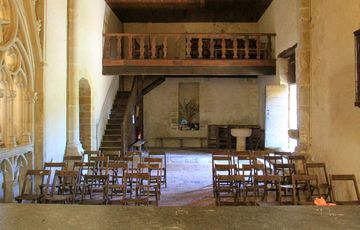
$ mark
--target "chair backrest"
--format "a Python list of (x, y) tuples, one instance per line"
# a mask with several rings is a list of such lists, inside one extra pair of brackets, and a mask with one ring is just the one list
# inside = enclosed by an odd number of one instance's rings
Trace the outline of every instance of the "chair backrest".
[(128, 165), (127, 162), (109, 162), (108, 165), (108, 171), (109, 179), (109, 183), (116, 184), (123, 184), (125, 175), (126, 175), (128, 169)]
[(292, 192), (293, 204), (296, 205), (298, 199), (301, 203), (301, 197), (299, 193), (300, 189), (296, 189), (294, 188), (298, 188), (299, 183), (303, 185), (303, 191), (307, 190), (307, 193), (308, 197), (306, 197), (306, 202), (311, 202), (311, 195), (313, 194), (312, 189), (313, 187), (317, 191), (316, 196), (320, 196), (320, 193), (318, 179), (317, 175), (294, 174), (293, 174), (292, 177), (292, 188), (293, 186)]
[(55, 195), (62, 195), (66, 194), (75, 196), (76, 191), (76, 187), (78, 180), (79, 172), (77, 171), (57, 170), (56, 169), (50, 195), (52, 196)]
[(83, 156), (78, 156), (72, 155), (74, 156), (64, 156), (64, 162), (72, 161), (75, 162), (79, 162), (83, 161)]
[(227, 165), (219, 164), (215, 164), (214, 169), (214, 176), (219, 175), (236, 175), (237, 173), (237, 166), (234, 164)]
[(85, 161), (89, 161), (90, 158), (93, 157), (101, 156), (101, 151), (99, 150), (91, 150), (93, 151), (87, 150), (89, 151), (84, 151), (83, 156), (83, 160)]
[[(329, 175), (331, 188), (331, 192), (332, 198), (334, 202), (338, 202), (346, 204), (346, 202), (349, 202), (350, 205), (352, 201), (360, 204), (360, 194), (356, 179), (355, 175), (353, 174), (340, 174), (342, 175), (336, 174), (338, 175)], [(356, 198), (356, 200), (351, 199), (346, 201), (339, 201), (336, 196), (335, 188), (335, 184), (336, 182), (340, 183), (341, 182), (351, 182), (347, 184), (349, 185), (351, 183), (353, 186)], [(342, 189), (343, 192), (341, 193), (345, 193), (345, 186), (343, 186)], [(342, 184), (345, 185), (345, 183)]]
[(107, 175), (108, 173), (108, 169), (109, 157), (107, 156), (103, 156), (99, 157), (92, 157), (90, 158), (90, 162), (93, 162), (95, 164), (94, 173), (94, 174), (103, 175)]
[[(27, 170), (23, 183), (22, 192), (21, 190), (21, 195), (30, 194), (34, 194), (34, 193), (38, 195), (43, 194), (48, 194), (49, 184), (50, 183), (51, 171), (49, 170)], [(39, 184), (41, 183), (40, 189), (36, 189), (38, 188), (33, 185)]]
[(294, 164), (295, 166), (296, 174), (306, 174), (306, 157), (303, 155), (291, 155), (287, 157), (290, 164)]
[(329, 178), (327, 172), (325, 163), (306, 163), (305, 165), (307, 174), (310, 175), (316, 175), (318, 176), (319, 184), (325, 184), (328, 186), (330, 186)]
[(109, 157), (109, 160), (114, 160), (114, 158), (119, 157), (121, 156), (121, 152), (119, 151), (103, 151), (101, 154), (101, 156)]
[(283, 157), (281, 156), (264, 156), (264, 159), (265, 171), (267, 175), (274, 175), (274, 171), (273, 166), (275, 164), (283, 164)]
[(256, 156), (252, 155), (238, 155), (237, 158), (237, 164), (240, 169), (242, 165), (242, 164), (251, 165), (256, 164), (257, 160)]
[(67, 165), (65, 162), (45, 162), (44, 164), (44, 168), (42, 169), (47, 170), (54, 170), (58, 169), (62, 170), (66, 169)]
[(285, 184), (291, 184), (292, 175), (296, 173), (295, 169), (295, 165), (293, 164), (274, 164), (274, 174), (282, 177), (282, 183)]

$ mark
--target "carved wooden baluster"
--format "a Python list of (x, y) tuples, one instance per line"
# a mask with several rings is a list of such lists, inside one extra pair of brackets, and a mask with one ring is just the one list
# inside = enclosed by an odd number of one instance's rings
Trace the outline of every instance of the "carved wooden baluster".
[(249, 59), (249, 38), (247, 34), (245, 37), (245, 59)]
[(122, 36), (120, 35), (121, 36), (117, 36), (117, 55), (118, 59), (122, 59), (122, 54), (121, 56), (122, 52)]
[(215, 56), (214, 51), (215, 53), (214, 42), (214, 38), (211, 38), (210, 41), (210, 57), (212, 60)]
[(268, 35), (267, 38), (268, 38), (267, 51), (267, 58), (270, 59), (271, 59), (272, 49), (271, 35)]
[(233, 50), (234, 56), (233, 54), (233, 59), (238, 59), (238, 44), (237, 37), (233, 37)]
[(105, 41), (105, 58), (107, 59), (109, 58), (110, 60), (111, 56), (110, 58), (111, 43), (111, 37), (107, 35), (106, 34)]
[(202, 59), (203, 57), (203, 43), (202, 38), (200, 35), (198, 38), (198, 58)]
[(156, 58), (156, 37), (154, 34), (151, 41), (151, 54), (152, 52), (151, 58), (154, 59)]
[(256, 58), (259, 59), (260, 59), (260, 37), (258, 34), (256, 37), (256, 51), (257, 55)]
[(164, 59), (168, 58), (167, 57), (168, 51), (167, 47), (168, 48), (167, 46), (168, 44), (168, 37), (166, 36), (164, 36), (163, 45)]
[(191, 36), (188, 36), (187, 34), (186, 39), (186, 58), (191, 58)]
[(133, 39), (131, 35), (129, 35), (128, 38), (129, 42), (128, 40), (128, 59), (132, 59), (133, 57)]
[(226, 42), (225, 37), (222, 37), (221, 48), (222, 54), (221, 58), (224, 59), (226, 58)]
[(141, 36), (140, 39), (140, 59), (144, 59), (145, 55), (145, 47), (144, 36)]

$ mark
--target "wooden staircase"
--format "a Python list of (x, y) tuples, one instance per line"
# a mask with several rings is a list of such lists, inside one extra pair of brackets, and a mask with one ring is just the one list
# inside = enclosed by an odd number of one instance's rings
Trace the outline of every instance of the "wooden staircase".
[(101, 144), (100, 151), (121, 151), (122, 147), (122, 131), (123, 121), (130, 94), (130, 92), (124, 91), (118, 91), (114, 101), (112, 109), (110, 114), (105, 131)]

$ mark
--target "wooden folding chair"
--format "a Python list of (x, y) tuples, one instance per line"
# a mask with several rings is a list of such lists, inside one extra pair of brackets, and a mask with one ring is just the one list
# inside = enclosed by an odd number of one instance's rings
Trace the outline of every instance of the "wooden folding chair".
[(166, 152), (162, 151), (150, 151), (148, 155), (150, 156), (148, 157), (162, 158), (163, 162), (162, 163), (162, 172), (163, 172), (162, 176), (161, 183), (165, 185), (165, 188), (167, 188), (167, 157)]
[(318, 177), (319, 183), (319, 187), (317, 188), (312, 184), (311, 185), (312, 193), (315, 189), (318, 189), (319, 190), (320, 196), (324, 197), (325, 200), (332, 200), (331, 195), (331, 188), (330, 183), (327, 172), (325, 163), (306, 163), (306, 170), (308, 175), (317, 175)]
[(126, 176), (127, 191), (124, 198), (121, 202), (125, 205), (132, 205), (130, 204), (139, 205), (149, 205), (150, 195), (150, 177), (149, 173), (128, 173)]
[[(19, 196), (15, 197), (15, 199), (18, 203), (22, 203), (22, 201), (29, 201), (36, 202), (40, 203), (41, 202), (44, 195), (48, 194), (49, 185), (50, 181), (51, 174), (50, 170), (27, 170), (24, 180), (21, 193)], [(34, 185), (39, 184), (37, 183), (41, 182), (41, 186), (39, 186), (39, 188), (34, 187)]]
[[(346, 174), (342, 175), (329, 175), (331, 188), (331, 196), (333, 200), (332, 201), (340, 205), (359, 205), (360, 203), (360, 195), (355, 175), (353, 174)], [(343, 190), (342, 193), (349, 192), (355, 193), (356, 198), (355, 200), (350, 198), (349, 200), (339, 200), (337, 199), (335, 189), (336, 191), (336, 185), (334, 184), (340, 183), (341, 181), (343, 185), (342, 190)], [(353, 189), (353, 191), (347, 190), (346, 189), (345, 184), (346, 186), (346, 181), (349, 187), (352, 183)], [(351, 197), (352, 194), (347, 194)]]
[(79, 172), (77, 171), (56, 170), (50, 194), (44, 196), (44, 199), (46, 203), (74, 203), (75, 199), (76, 192)]
[[(293, 205), (305, 205), (303, 204), (313, 205), (313, 198), (314, 191), (312, 191), (312, 187), (315, 188), (319, 188), (319, 186), (318, 179), (316, 175), (308, 175), (300, 174), (302, 175), (293, 174), (292, 177), (292, 188), (293, 186), (292, 193), (292, 199)], [(302, 200), (301, 196), (300, 191), (304, 191), (305, 200)], [(319, 190), (317, 189), (316, 197), (315, 198), (319, 197)]]
[[(254, 175), (254, 194), (261, 198), (261, 201), (264, 202), (268, 203), (268, 193), (271, 192), (275, 192), (276, 196), (275, 197), (275, 202), (278, 202), (278, 204), (281, 204), (281, 195), (280, 197), (281, 191), (280, 185), (281, 181), (281, 177), (280, 176), (272, 175)], [(257, 202), (258, 206), (261, 202)]]

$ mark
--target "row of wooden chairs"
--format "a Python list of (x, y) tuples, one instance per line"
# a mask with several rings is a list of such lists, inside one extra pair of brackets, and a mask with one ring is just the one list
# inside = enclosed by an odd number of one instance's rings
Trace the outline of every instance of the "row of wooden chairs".
[[(164, 158), (156, 158), (152, 156), (161, 156), (161, 153), (149, 154), (149, 157), (141, 157), (141, 154), (132, 152), (124, 156), (112, 153), (101, 153), (94, 151), (80, 156), (68, 156), (64, 157), (64, 162), (54, 162), (44, 163), (44, 170), (29, 170), (26, 174), (21, 195), (15, 198), (19, 202), (26, 200), (51, 203), (53, 202), (72, 203), (76, 202), (83, 203), (105, 203), (117, 202), (123, 204), (149, 204), (151, 196), (155, 197), (154, 203), (157, 205), (160, 198), (160, 192), (161, 184), (166, 184), (166, 178), (163, 174), (165, 167), (162, 165)], [(135, 154), (140, 156), (140, 161), (135, 166), (134, 159)], [(50, 175), (55, 171), (54, 177)], [(34, 186), (36, 182), (39, 186)], [(96, 197), (101, 199), (94, 199)]]
[[(273, 153), (265, 152), (257, 152), (256, 154), (247, 152), (217, 152), (212, 156), (213, 172), (213, 190), (217, 205), (227, 204), (221, 199), (230, 197), (232, 201), (227, 203), (234, 204), (259, 204), (259, 201), (267, 201), (267, 196), (270, 191), (275, 192), (277, 204), (297, 204), (312, 203), (312, 199), (321, 196), (329, 201), (341, 204), (355, 204), (360, 203), (360, 198), (355, 176), (353, 175), (328, 175), (326, 169), (325, 163), (307, 163), (304, 155), (293, 155), (287, 152), (277, 152)], [(354, 201), (347, 202), (337, 200), (335, 196), (335, 184), (345, 180), (352, 181), (356, 197)], [(287, 198), (291, 198), (289, 202)]]

